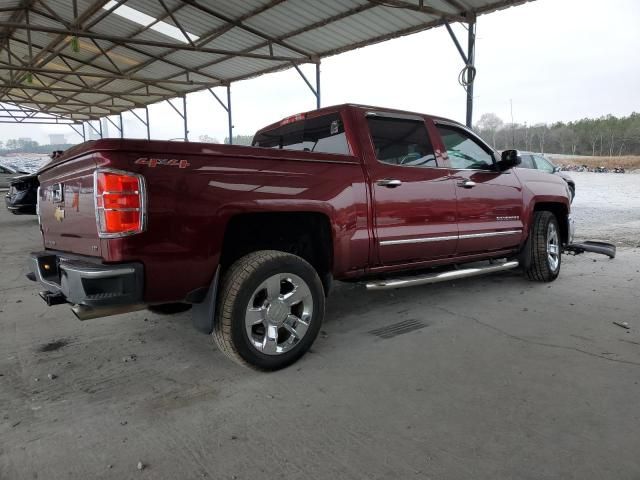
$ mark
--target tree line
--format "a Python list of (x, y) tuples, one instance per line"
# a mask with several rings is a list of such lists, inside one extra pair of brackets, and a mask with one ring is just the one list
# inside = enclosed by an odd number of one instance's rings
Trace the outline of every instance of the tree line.
[(640, 113), (635, 112), (625, 118), (608, 115), (593, 119), (587, 118), (571, 122), (541, 123), (532, 125), (513, 123), (506, 123), (494, 113), (484, 113), (473, 128), (479, 135), (499, 150), (510, 149), (572, 155), (605, 156), (611, 157), (627, 155), (640, 155)]

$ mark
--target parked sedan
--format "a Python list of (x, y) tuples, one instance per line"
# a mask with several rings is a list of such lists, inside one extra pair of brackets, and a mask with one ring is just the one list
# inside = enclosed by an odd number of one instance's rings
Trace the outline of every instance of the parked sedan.
[(37, 192), (39, 185), (37, 174), (17, 176), (10, 181), (9, 190), (5, 197), (5, 201), (7, 209), (14, 214), (36, 214), (37, 196)]
[(571, 195), (571, 202), (575, 197), (575, 182), (567, 173), (562, 171), (542, 155), (529, 152), (521, 152), (522, 163), (518, 166), (521, 168), (525, 168), (536, 169), (557, 175), (564, 179), (568, 184)]

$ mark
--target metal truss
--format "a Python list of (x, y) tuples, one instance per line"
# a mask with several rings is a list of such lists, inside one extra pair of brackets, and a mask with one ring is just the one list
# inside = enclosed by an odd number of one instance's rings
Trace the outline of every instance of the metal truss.
[[(9, 107), (0, 111), (0, 122), (69, 124), (86, 138), (86, 127), (99, 134), (102, 124), (97, 127), (90, 123), (105, 117), (120, 137), (125, 137), (121, 113), (130, 112), (145, 126), (150, 139), (148, 105), (166, 100), (183, 120), (185, 142), (188, 138), (186, 94), (208, 89), (227, 113), (230, 142), (233, 137), (230, 83), (259, 75), (294, 67), (316, 98), (316, 108), (321, 106), (320, 75), (320, 58), (442, 25), (446, 26), (466, 66), (461, 81), (467, 92), (467, 125), (472, 121), (476, 15), (528, 1), (529, 0), (477, 0), (473, 10), (458, 0), (363, 0), (348, 8), (338, 0), (326, 0), (335, 11), (310, 23), (296, 17), (275, 28), (260, 28), (259, 24), (274, 27), (281, 13), (301, 7), (319, 13), (313, 1), (304, 7), (287, 4), (289, 0), (269, 0), (258, 7), (240, 6), (244, 2), (236, 2), (236, 10), (243, 13), (232, 16), (225, 4), (202, 0), (114, 0), (86, 0), (81, 3), (76, 0), (21, 0), (5, 7), (0, 1), (0, 101)], [(448, 22), (462, 22), (469, 25), (467, 49), (464, 53)], [(143, 6), (151, 21), (138, 24), (129, 17), (123, 18), (123, 7), (136, 9)], [(363, 21), (372, 21), (366, 38), (354, 40), (351, 33)], [(316, 65), (315, 85), (306, 77), (300, 67), (303, 63)], [(322, 48), (322, 39), (333, 35), (345, 37), (339, 42)], [(217, 87), (226, 87), (227, 98), (225, 103), (212, 90)], [(392, 29), (374, 29), (395, 16)], [(406, 12), (410, 12), (413, 20), (405, 25), (399, 19), (406, 19)], [(175, 29), (176, 35), (165, 33), (167, 27)], [(181, 99), (181, 109), (171, 99)], [(143, 108), (145, 112), (142, 117), (135, 111)], [(29, 113), (9, 111), (22, 108)], [(197, 28), (197, 35), (189, 32)]]

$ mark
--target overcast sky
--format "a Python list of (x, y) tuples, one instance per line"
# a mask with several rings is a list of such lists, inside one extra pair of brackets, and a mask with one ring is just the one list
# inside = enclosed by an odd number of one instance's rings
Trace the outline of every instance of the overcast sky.
[[(640, 110), (640, 0), (537, 0), (530, 3), (479, 17), (477, 25), (475, 102), (474, 121), (483, 113), (492, 112), (510, 122), (509, 102), (513, 101), (513, 119), (520, 123), (567, 121), (610, 114), (625, 115)], [(465, 92), (456, 80), (463, 64), (446, 30), (438, 28), (325, 59), (322, 63), (322, 106), (351, 102), (398, 108), (440, 115), (465, 122)], [(251, 134), (260, 127), (292, 114), (315, 108), (315, 98), (294, 69), (232, 84), (234, 134)], [(207, 91), (187, 95), (190, 137), (192, 141), (205, 134), (222, 141), (227, 133), (226, 114)], [(152, 138), (182, 138), (182, 121), (168, 105), (160, 104), (150, 107)], [(0, 124), (0, 139), (28, 137), (47, 144), (49, 133), (64, 133), (71, 142), (81, 141), (68, 127)], [(146, 133), (141, 124), (130, 114), (125, 114), (125, 136), (142, 138)], [(453, 27), (466, 44), (466, 31), (458, 25)], [(313, 66), (302, 66), (313, 80)]]

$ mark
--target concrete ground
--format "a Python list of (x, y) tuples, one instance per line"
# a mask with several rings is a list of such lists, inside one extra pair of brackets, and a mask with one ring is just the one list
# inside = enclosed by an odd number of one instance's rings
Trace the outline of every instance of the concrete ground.
[[(271, 374), (257, 373), (228, 362), (205, 336), (191, 328), (189, 313), (162, 317), (146, 311), (79, 323), (65, 306), (48, 308), (37, 296), (35, 285), (24, 278), (24, 260), (29, 251), (41, 248), (35, 217), (15, 216), (0, 211), (0, 479), (310, 479), (639, 479), (640, 467), (640, 248), (622, 247), (616, 260), (594, 255), (564, 257), (561, 277), (552, 284), (530, 283), (514, 273), (387, 292), (368, 292), (358, 285), (339, 284), (329, 299), (325, 325), (310, 354), (289, 369)], [(386, 339), (370, 332), (403, 321), (411, 321), (415, 329)], [(612, 321), (629, 322), (630, 330), (614, 325)], [(577, 188), (588, 196), (585, 179)]]

